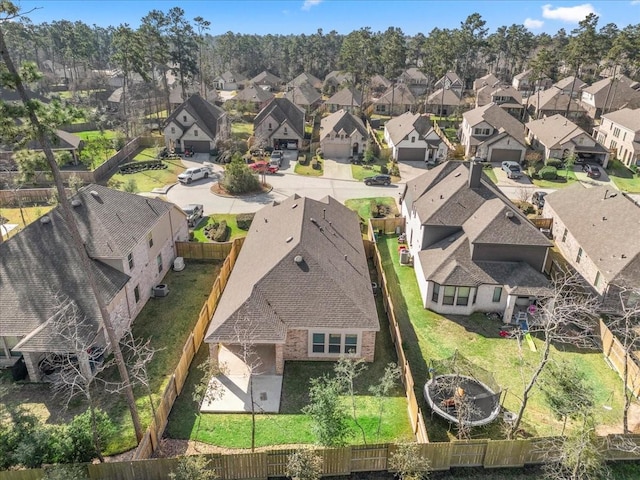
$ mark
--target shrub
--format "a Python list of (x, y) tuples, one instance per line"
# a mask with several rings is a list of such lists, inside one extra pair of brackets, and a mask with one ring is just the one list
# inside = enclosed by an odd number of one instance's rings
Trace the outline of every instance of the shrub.
[(298, 163), (301, 165), (306, 165), (307, 163), (307, 156), (305, 155), (299, 155), (298, 158)]
[(129, 178), (124, 185), (123, 189), (125, 192), (132, 193), (137, 193), (139, 190), (136, 183), (135, 179), (131, 178)]
[(228, 230), (227, 224), (225, 220), (222, 220), (215, 231), (214, 235), (213, 236), (213, 240), (217, 242), (223, 242), (227, 240), (228, 236)]
[(557, 177), (557, 168), (552, 166), (544, 166), (538, 173), (539, 178), (545, 180), (555, 180)]
[(388, 174), (389, 172), (389, 170), (387, 166), (386, 165), (382, 165), (380, 168), (380, 172), (383, 174)]
[(245, 213), (243, 214), (238, 214), (236, 218), (236, 222), (239, 229), (247, 231), (249, 229), (255, 215), (254, 213)]
[(225, 175), (222, 184), (227, 191), (232, 194), (237, 194), (260, 190), (260, 184), (257, 177), (241, 159), (235, 159), (225, 167)]
[(312, 160), (311, 165), (314, 170), (319, 170), (320, 168), (320, 162), (318, 157), (317, 157)]
[(560, 159), (554, 158), (550, 158), (545, 160), (544, 164), (546, 165), (544, 166), (551, 166), (556, 168), (557, 169), (562, 167), (564, 162)]
[(113, 142), (113, 148), (118, 151), (122, 149), (125, 146), (126, 142), (126, 138), (124, 134), (123, 133), (119, 133), (114, 137)]
[(375, 159), (374, 147), (373, 143), (369, 143), (364, 153), (364, 155), (363, 159), (366, 163), (370, 163), (374, 161)]
[(389, 172), (391, 175), (399, 177), (400, 175), (399, 167), (397, 163), (394, 163), (389, 170)]

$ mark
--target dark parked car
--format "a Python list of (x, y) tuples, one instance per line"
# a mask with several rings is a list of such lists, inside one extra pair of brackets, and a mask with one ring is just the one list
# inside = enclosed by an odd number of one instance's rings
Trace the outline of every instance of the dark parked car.
[(541, 191), (537, 191), (533, 193), (532, 198), (532, 204), (539, 209), (543, 209), (545, 202), (545, 197), (547, 194), (547, 192)]
[(583, 172), (586, 172), (588, 177), (595, 178), (600, 178), (601, 174), (599, 167), (595, 165), (589, 164), (584, 164), (582, 168)]
[(364, 179), (364, 183), (369, 186), (374, 185), (382, 185), (386, 186), (390, 185), (391, 181), (391, 179), (390, 175), (383, 174), (379, 174), (374, 176), (368, 177)]

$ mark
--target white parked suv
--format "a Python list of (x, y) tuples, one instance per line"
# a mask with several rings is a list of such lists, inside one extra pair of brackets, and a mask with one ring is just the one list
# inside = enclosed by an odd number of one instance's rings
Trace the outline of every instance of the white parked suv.
[(270, 156), (270, 164), (273, 165), (280, 167), (282, 166), (283, 155), (283, 151), (281, 150), (273, 150)]
[(204, 167), (194, 167), (186, 169), (184, 172), (178, 175), (178, 179), (180, 183), (186, 184), (190, 184), (194, 181), (204, 178), (204, 179), (208, 178), (211, 173), (210, 167), (202, 166)]
[(521, 177), (522, 173), (520, 167), (518, 163), (513, 161), (504, 161), (501, 165), (502, 170), (506, 172), (508, 178), (513, 179), (517, 179)]

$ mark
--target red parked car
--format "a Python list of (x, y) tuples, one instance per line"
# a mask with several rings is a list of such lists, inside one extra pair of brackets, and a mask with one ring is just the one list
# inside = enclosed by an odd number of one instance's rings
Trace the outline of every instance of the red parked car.
[(249, 167), (254, 171), (260, 173), (264, 173), (275, 174), (280, 168), (276, 165), (270, 164), (264, 161), (258, 161), (249, 165)]

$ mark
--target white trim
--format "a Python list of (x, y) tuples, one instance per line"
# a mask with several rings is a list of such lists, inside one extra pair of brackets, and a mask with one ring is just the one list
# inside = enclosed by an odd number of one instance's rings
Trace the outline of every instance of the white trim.
[[(344, 345), (345, 335), (357, 335), (356, 352), (349, 355), (360, 356), (362, 351), (362, 344), (363, 330), (346, 329), (309, 329), (308, 334), (307, 351), (308, 357), (325, 358), (339, 358), (348, 354), (344, 352), (345, 344)], [(341, 334), (340, 352), (336, 353), (329, 353), (326, 351), (322, 353), (313, 352), (313, 334), (325, 334), (325, 350), (328, 350), (329, 334)]]

